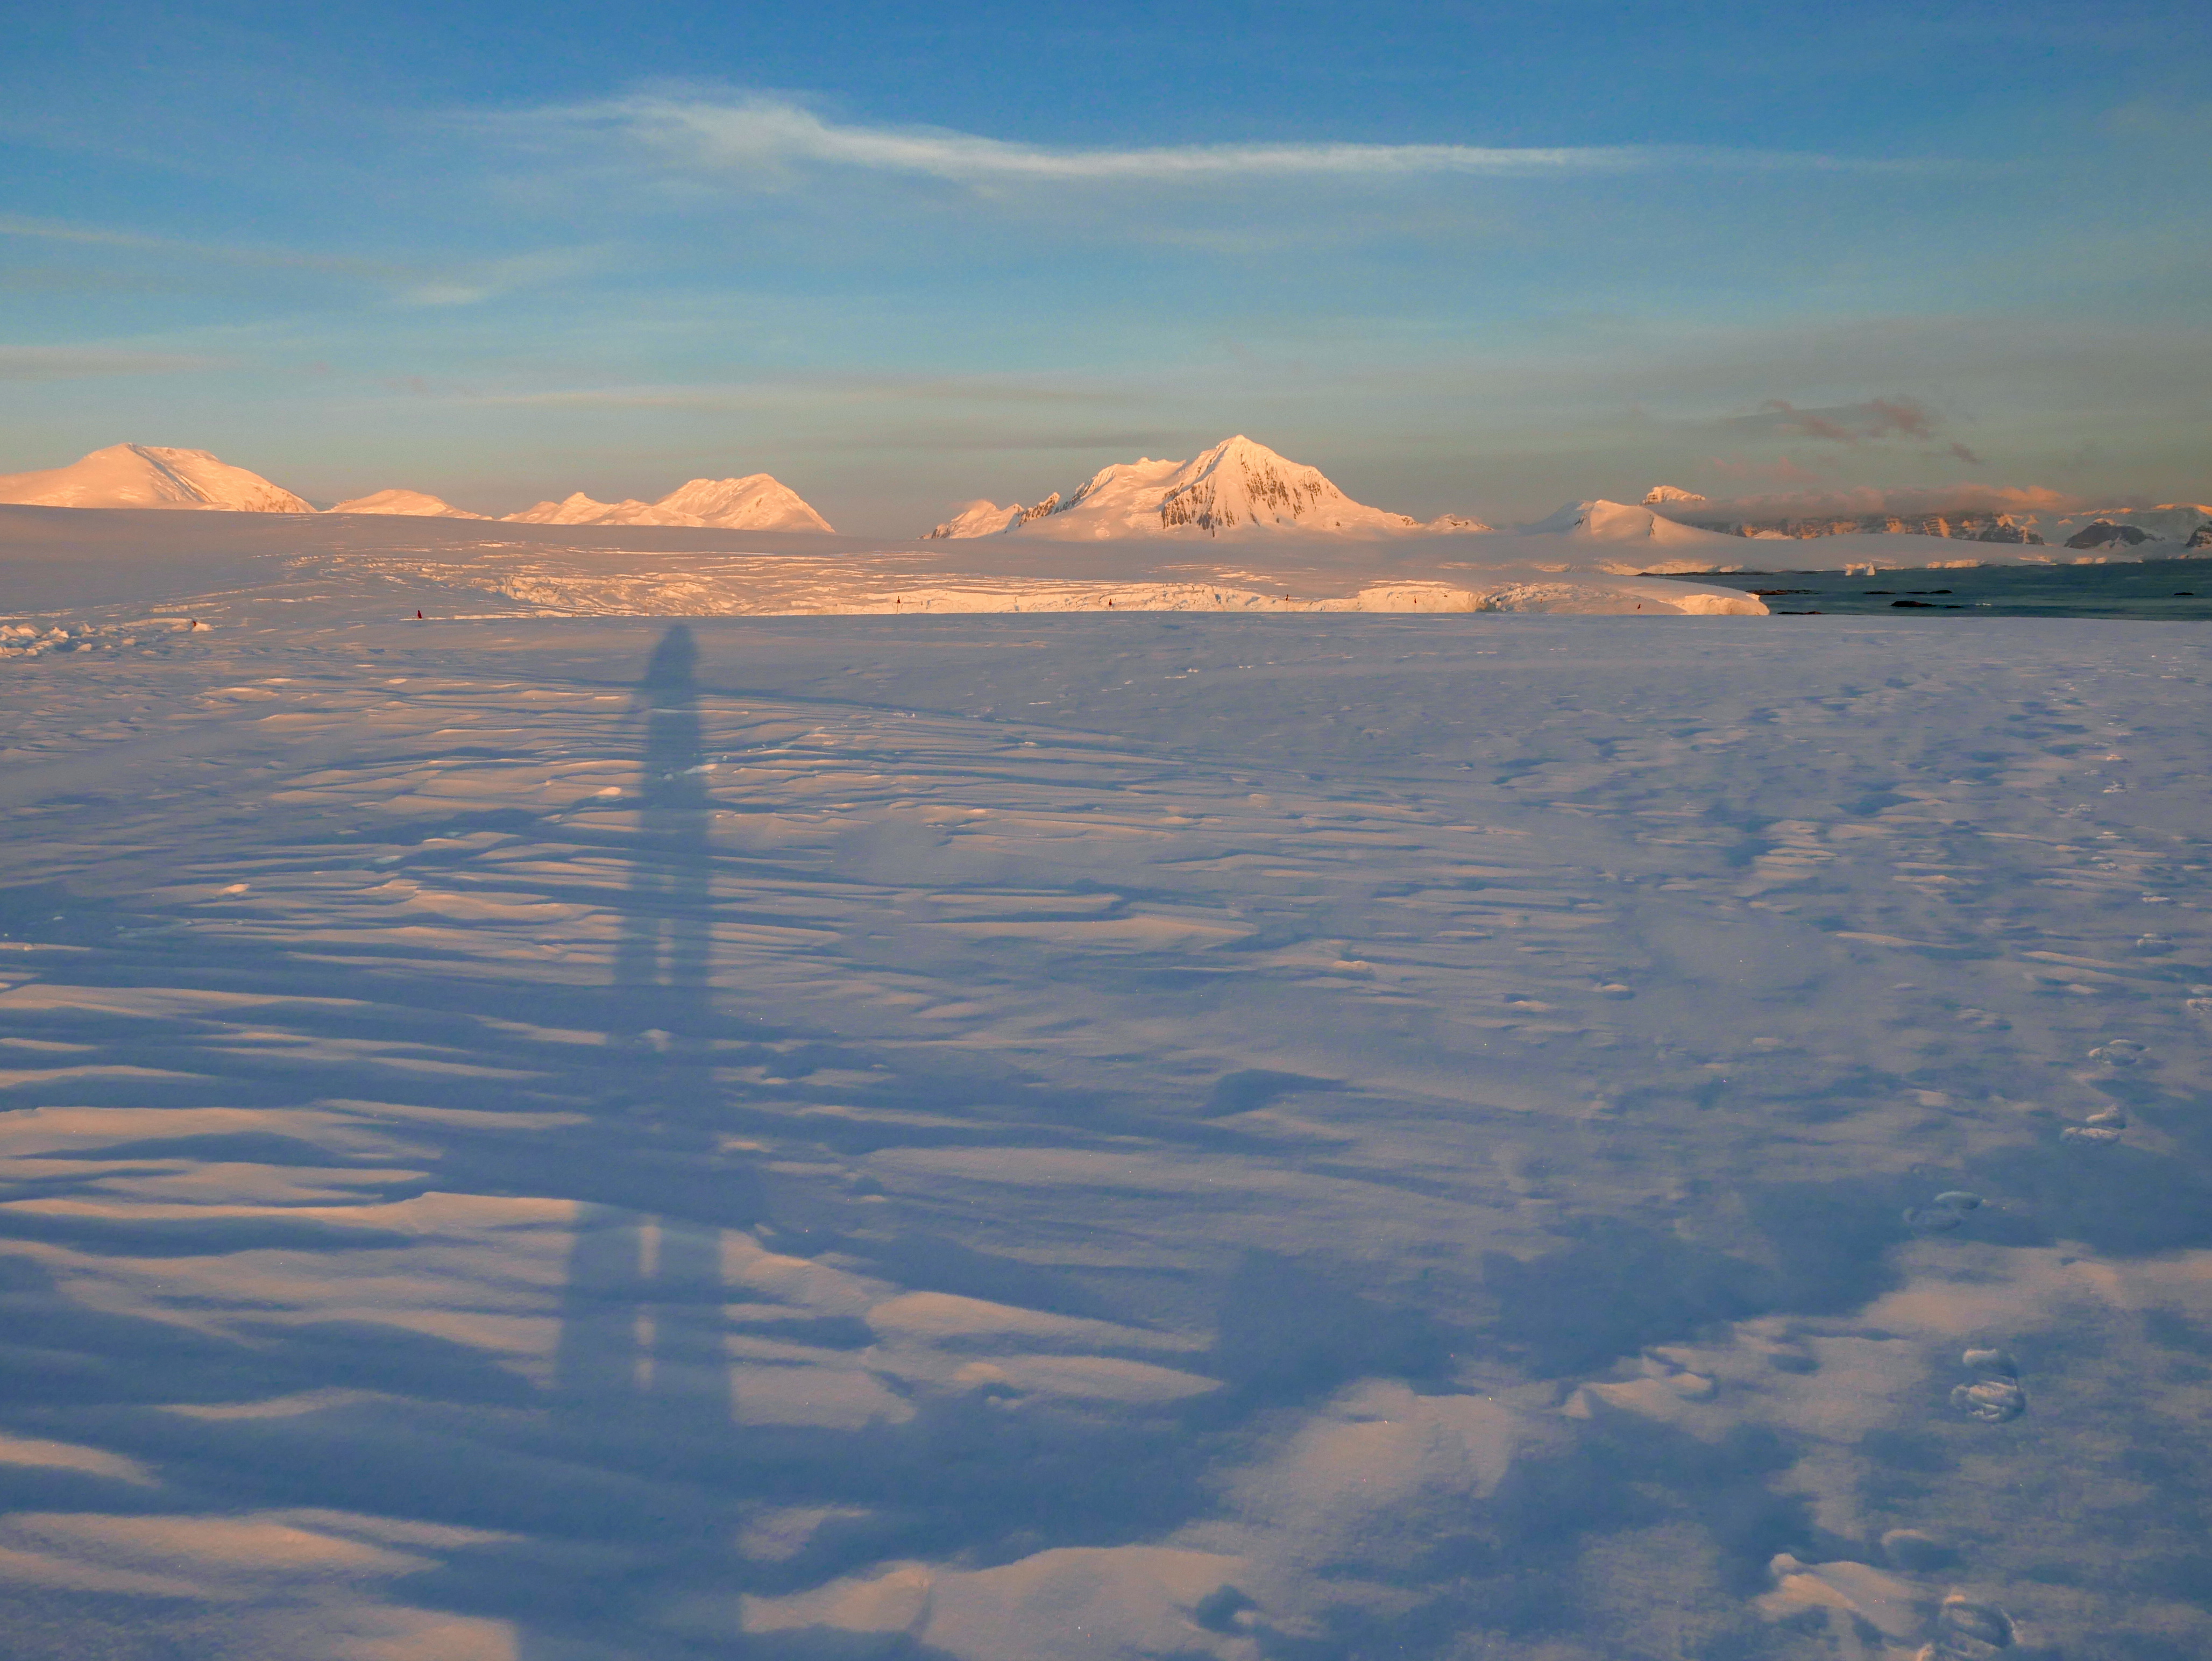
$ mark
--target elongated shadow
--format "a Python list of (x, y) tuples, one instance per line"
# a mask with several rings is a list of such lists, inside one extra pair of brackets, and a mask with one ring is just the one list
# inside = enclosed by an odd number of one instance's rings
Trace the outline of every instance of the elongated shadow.
[(646, 724), (638, 788), (639, 821), (615, 964), (615, 1040), (637, 1049), (647, 1076), (665, 1079), (669, 1064), (704, 1054), (709, 1036), (712, 902), (708, 797), (695, 672), (697, 647), (689, 627), (678, 623), (663, 634), (639, 687), (637, 712)]
[(639, 1196), (638, 1206), (598, 1203), (580, 1206), (563, 1295), (552, 1390), (556, 1411), (589, 1428), (592, 1441), (636, 1449), (711, 1440), (731, 1424), (729, 1368), (721, 1336), (720, 1226), (750, 1219), (726, 1212), (752, 1191), (748, 1173), (730, 1171), (719, 1151), (713, 1057), (711, 806), (706, 788), (692, 631), (679, 623), (665, 633), (647, 667), (631, 715), (644, 724), (636, 809), (605, 1027), (617, 1081), (595, 1106), (592, 1139), (601, 1161), (633, 1167), (613, 1191)]

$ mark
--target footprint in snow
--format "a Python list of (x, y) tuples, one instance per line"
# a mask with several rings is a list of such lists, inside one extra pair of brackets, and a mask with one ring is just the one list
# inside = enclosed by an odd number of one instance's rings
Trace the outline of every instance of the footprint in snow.
[(1948, 1232), (1959, 1228), (1968, 1214), (1982, 1206), (1981, 1197), (1968, 1191), (1949, 1191), (1937, 1195), (1929, 1204), (1908, 1208), (1904, 1214), (1904, 1221), (1916, 1232), (1928, 1234)]
[(2129, 1121), (2125, 1113), (2115, 1107), (2092, 1114), (2083, 1125), (2068, 1127), (2061, 1133), (2063, 1141), (2083, 1146), (2107, 1146), (2118, 1141)]
[(2015, 1631), (2008, 1614), (1994, 1605), (1973, 1601), (1955, 1593), (1945, 1598), (1937, 1613), (1936, 1639), (1919, 1652), (1919, 1661), (1984, 1661), (2014, 1646)]
[(2007, 1352), (1997, 1349), (1968, 1349), (1962, 1355), (1962, 1366), (1981, 1375), (1972, 1382), (1954, 1386), (1950, 1397), (1952, 1406), (1969, 1417), (1987, 1424), (2002, 1424), (2020, 1417), (2027, 1411), (2027, 1397), (2017, 1378), (2017, 1365)]

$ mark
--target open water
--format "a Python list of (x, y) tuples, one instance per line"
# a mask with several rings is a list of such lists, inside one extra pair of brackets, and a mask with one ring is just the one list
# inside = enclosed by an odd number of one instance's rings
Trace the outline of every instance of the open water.
[(1892, 571), (1871, 576), (1832, 572), (1759, 571), (1686, 574), (1682, 580), (1740, 587), (1761, 596), (1776, 615), (1885, 613), (1920, 610), (2019, 616), (2071, 616), (2174, 620), (2212, 620), (2212, 559), (2194, 558), (2110, 564)]

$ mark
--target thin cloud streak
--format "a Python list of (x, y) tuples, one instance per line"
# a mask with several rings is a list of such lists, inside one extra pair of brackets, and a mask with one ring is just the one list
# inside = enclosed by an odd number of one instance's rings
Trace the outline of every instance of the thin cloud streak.
[(380, 281), (398, 280), (410, 275), (401, 268), (347, 256), (324, 255), (277, 248), (226, 246), (0, 214), (0, 235), (73, 245), (184, 256), (219, 263), (256, 267), (301, 270)]
[(64, 346), (0, 347), (0, 382), (43, 381), (104, 376), (183, 373), (231, 367), (228, 361), (204, 356), (121, 349)]
[(1824, 409), (1802, 409), (1783, 399), (1769, 399), (1755, 415), (1731, 418), (1726, 424), (1731, 427), (1851, 445), (1894, 433), (1907, 438), (1932, 441), (1935, 437), (1933, 414), (1916, 399), (1899, 397), (1872, 399), (1862, 403)]
[(545, 408), (728, 410), (788, 408), (796, 403), (866, 404), (890, 400), (1012, 406), (1091, 406), (1131, 402), (1146, 395), (1141, 387), (1109, 385), (1060, 385), (1010, 379), (951, 377), (885, 378), (822, 373), (736, 382), (558, 388), (471, 394), (471, 401), (489, 405)]
[(791, 100), (762, 95), (734, 100), (635, 94), (622, 98), (486, 118), (494, 128), (574, 136), (606, 134), (678, 157), (696, 167), (724, 173), (767, 173), (803, 163), (924, 176), (963, 185), (1191, 184), (1273, 178), (1549, 177), (1625, 173), (1672, 167), (1764, 171), (1888, 172), (1928, 170), (1925, 161), (1868, 161), (1810, 154), (1685, 146), (1495, 147), (1455, 144), (1299, 143), (1198, 145), (1134, 149), (1057, 149), (939, 129), (904, 129), (832, 123)]
[(460, 264), (411, 266), (344, 255), (321, 254), (275, 247), (215, 244), (0, 214), (0, 235), (66, 245), (177, 257), (243, 268), (301, 271), (353, 280), (384, 288), (399, 305), (431, 307), (474, 304), (521, 289), (545, 286), (607, 269), (614, 261), (613, 251), (602, 247), (553, 249)]

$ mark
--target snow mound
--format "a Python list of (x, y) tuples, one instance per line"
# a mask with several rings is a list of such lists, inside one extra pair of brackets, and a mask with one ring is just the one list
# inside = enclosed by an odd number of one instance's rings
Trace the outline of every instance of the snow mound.
[(121, 443), (90, 453), (66, 467), (0, 476), (0, 502), (15, 505), (96, 508), (210, 510), (282, 513), (313, 513), (308, 502), (251, 471), (225, 464), (208, 452)]
[(1239, 434), (1222, 441), (1188, 463), (1146, 458), (1103, 468), (1063, 504), (1056, 494), (1030, 507), (1005, 507), (979, 500), (927, 534), (933, 538), (1018, 534), (1070, 539), (1188, 535), (1219, 536), (1287, 531), (1336, 535), (1478, 532), (1489, 529), (1477, 521), (1449, 514), (1426, 525), (1414, 518), (1356, 502), (1322, 474)]
[(1673, 546), (1739, 544), (1741, 539), (1678, 523), (1644, 507), (1597, 499), (1567, 505), (1547, 518), (1522, 527), (1523, 533), (1535, 535), (1563, 534), (1578, 540), (1614, 542), (1644, 541)]
[(386, 488), (362, 497), (341, 502), (327, 511), (332, 513), (355, 513), (472, 519), (483, 519), (488, 517), (459, 509), (429, 494), (401, 488)]
[(1662, 484), (1652, 487), (1641, 500), (1644, 506), (1659, 506), (1668, 504), (1693, 505), (1705, 502), (1708, 499), (1704, 495), (1669, 485)]
[(766, 473), (717, 480), (693, 479), (653, 504), (632, 499), (616, 503), (599, 502), (579, 491), (562, 501), (544, 501), (527, 510), (504, 517), (508, 522), (570, 525), (650, 525), (833, 534), (831, 526), (803, 498)]

